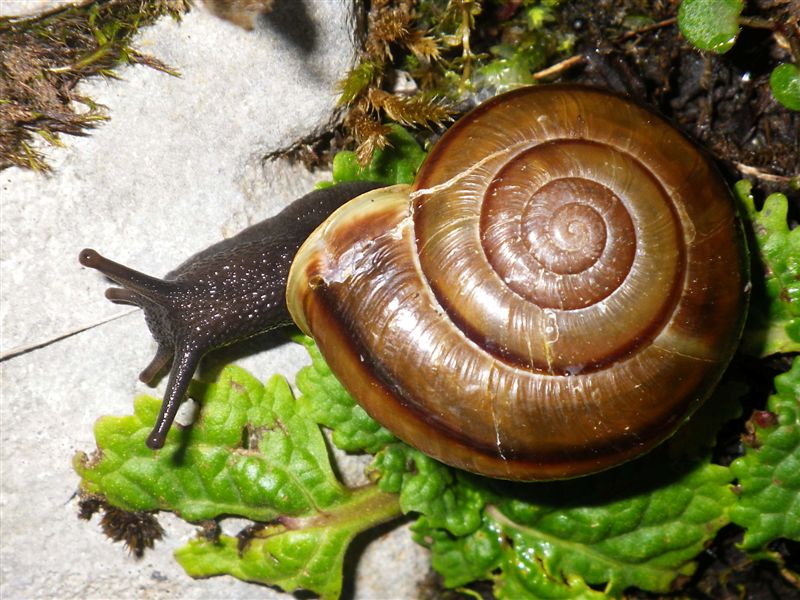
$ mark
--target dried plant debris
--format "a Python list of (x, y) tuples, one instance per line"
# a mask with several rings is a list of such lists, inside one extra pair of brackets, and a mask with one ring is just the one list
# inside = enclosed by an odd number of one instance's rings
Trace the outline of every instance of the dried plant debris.
[(44, 141), (53, 145), (61, 145), (60, 134), (82, 135), (108, 117), (105, 108), (78, 93), (75, 88), (80, 79), (94, 75), (114, 77), (114, 68), (121, 64), (141, 64), (173, 74), (171, 69), (156, 58), (142, 53), (131, 47), (132, 38), (138, 30), (165, 15), (178, 19), (189, 9), (189, 0), (101, 0), (87, 6), (69, 7), (32, 18), (0, 18), (0, 169), (13, 165), (47, 172), (48, 167), (35, 141)]
[(130, 553), (139, 559), (144, 555), (145, 550), (153, 548), (155, 542), (163, 538), (165, 533), (153, 513), (144, 511), (127, 511), (111, 505), (101, 496), (89, 493), (81, 493), (79, 504), (79, 518), (89, 521), (95, 513), (102, 513), (100, 524), (105, 535), (114, 542), (122, 541)]
[(229, 21), (247, 30), (253, 30), (258, 16), (269, 12), (273, 9), (274, 0), (204, 0), (205, 6), (214, 14), (219, 17)]
[(162, 539), (164, 531), (153, 514), (146, 512), (130, 512), (108, 506), (105, 511), (101, 520), (101, 527), (105, 535), (115, 542), (122, 541), (131, 554), (140, 559), (146, 550), (153, 548), (155, 541)]

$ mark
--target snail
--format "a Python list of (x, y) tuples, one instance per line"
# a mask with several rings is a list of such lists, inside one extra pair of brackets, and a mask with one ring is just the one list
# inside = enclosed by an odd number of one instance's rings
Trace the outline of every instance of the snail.
[(431, 150), (412, 185), (343, 184), (309, 194), (276, 216), (194, 256), (160, 281), (83, 250), (79, 262), (100, 271), (122, 286), (106, 292), (110, 300), (141, 305), (159, 349), (141, 379), (150, 380), (174, 357), (160, 416), (146, 444), (161, 447), (199, 359), (211, 349), (291, 321), (314, 338), (334, 374), (367, 412), (407, 443), (452, 466), (496, 478), (530, 480), (569, 478), (605, 470), (648, 451), (670, 436), (709, 395), (732, 356), (740, 336), (747, 303), (747, 266), (742, 231), (728, 189), (706, 157), (663, 118), (631, 101), (605, 91), (573, 85), (524, 87), (489, 99), (454, 124)]

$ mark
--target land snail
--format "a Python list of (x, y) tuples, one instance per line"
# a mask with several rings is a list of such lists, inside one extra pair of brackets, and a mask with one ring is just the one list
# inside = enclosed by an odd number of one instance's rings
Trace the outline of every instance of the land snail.
[(141, 305), (159, 349), (141, 379), (150, 380), (174, 358), (160, 417), (146, 444), (161, 448), (198, 361), (209, 350), (292, 320), (316, 341), (335, 375), (367, 412), (403, 440), (447, 464), (491, 477), (520, 480), (570, 478), (603, 470), (643, 454), (670, 436), (710, 394), (735, 350), (747, 303), (747, 268), (742, 233), (728, 189), (704, 155), (659, 115), (617, 95), (582, 86), (558, 85), (518, 89), (486, 101), (453, 125), (430, 152), (412, 185), (345, 184), (306, 195), (282, 213), (196, 255), (159, 281), (85, 250), (80, 263), (97, 269), (121, 285), (106, 292), (111, 300)]

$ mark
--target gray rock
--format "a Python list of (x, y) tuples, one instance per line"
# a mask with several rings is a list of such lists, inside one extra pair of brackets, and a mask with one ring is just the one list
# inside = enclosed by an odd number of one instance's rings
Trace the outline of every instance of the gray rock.
[[(133, 398), (140, 393), (161, 394), (137, 382), (137, 375), (155, 350), (139, 311), (109, 303), (102, 295), (107, 283), (98, 274), (77, 265), (78, 250), (86, 246), (143, 271), (160, 276), (194, 252), (277, 211), (325, 177), (282, 164), (262, 163), (261, 156), (326, 128), (335, 115), (336, 84), (354, 60), (351, 1), (278, 2), (280, 13), (262, 19), (252, 34), (196, 9), (179, 25), (166, 18), (142, 33), (136, 45), (181, 70), (180, 79), (141, 67), (122, 68), (120, 81), (92, 79), (80, 91), (109, 107), (112, 119), (85, 138), (65, 138), (66, 148), (47, 150), (54, 174), (47, 177), (12, 167), (0, 173), (2, 216), (0, 223), (0, 318), (2, 322), (2, 474), (2, 539), (0, 543), (0, 595), (5, 598), (281, 597), (281, 593), (226, 577), (196, 581), (186, 576), (170, 554), (194, 534), (194, 527), (169, 517), (162, 519), (169, 537), (138, 562), (102, 535), (96, 522), (78, 521), (73, 495), (79, 482), (69, 463), (76, 450), (93, 450), (92, 423), (102, 414), (130, 414)], [(414, 598), (417, 582), (428, 569), (424, 551), (411, 543), (407, 530), (399, 528), (368, 548), (354, 593), (357, 598)], [(280, 371), (290, 378), (308, 361), (303, 350), (291, 344), (248, 356), (243, 365), (262, 378)]]
[(93, 0), (0, 0), (0, 17), (25, 17), (37, 15), (70, 6), (86, 5)]

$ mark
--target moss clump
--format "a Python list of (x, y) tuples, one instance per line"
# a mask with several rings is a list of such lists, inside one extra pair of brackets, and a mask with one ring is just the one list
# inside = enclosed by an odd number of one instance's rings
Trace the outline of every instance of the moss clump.
[(366, 38), (360, 62), (343, 81), (341, 101), (348, 109), (344, 125), (347, 134), (354, 140), (359, 163), (366, 166), (375, 151), (389, 144), (387, 119), (407, 126), (434, 129), (447, 123), (455, 113), (467, 108), (473, 98), (481, 97), (533, 82), (533, 73), (554, 58), (565, 56), (571, 49), (572, 37), (544, 26), (554, 20), (554, 11), (561, 0), (511, 0), (488, 3), (477, 0), (372, 0), (367, 16)]
[(41, 153), (32, 142), (39, 137), (52, 145), (60, 145), (60, 134), (80, 135), (107, 118), (105, 108), (76, 92), (75, 87), (81, 79), (94, 75), (114, 77), (113, 69), (121, 64), (141, 64), (174, 74), (164, 63), (131, 47), (133, 37), (139, 29), (168, 14), (178, 20), (189, 8), (189, 0), (101, 0), (85, 6), (71, 7), (24, 19), (0, 18), (0, 170), (13, 165), (47, 172), (48, 167)]

